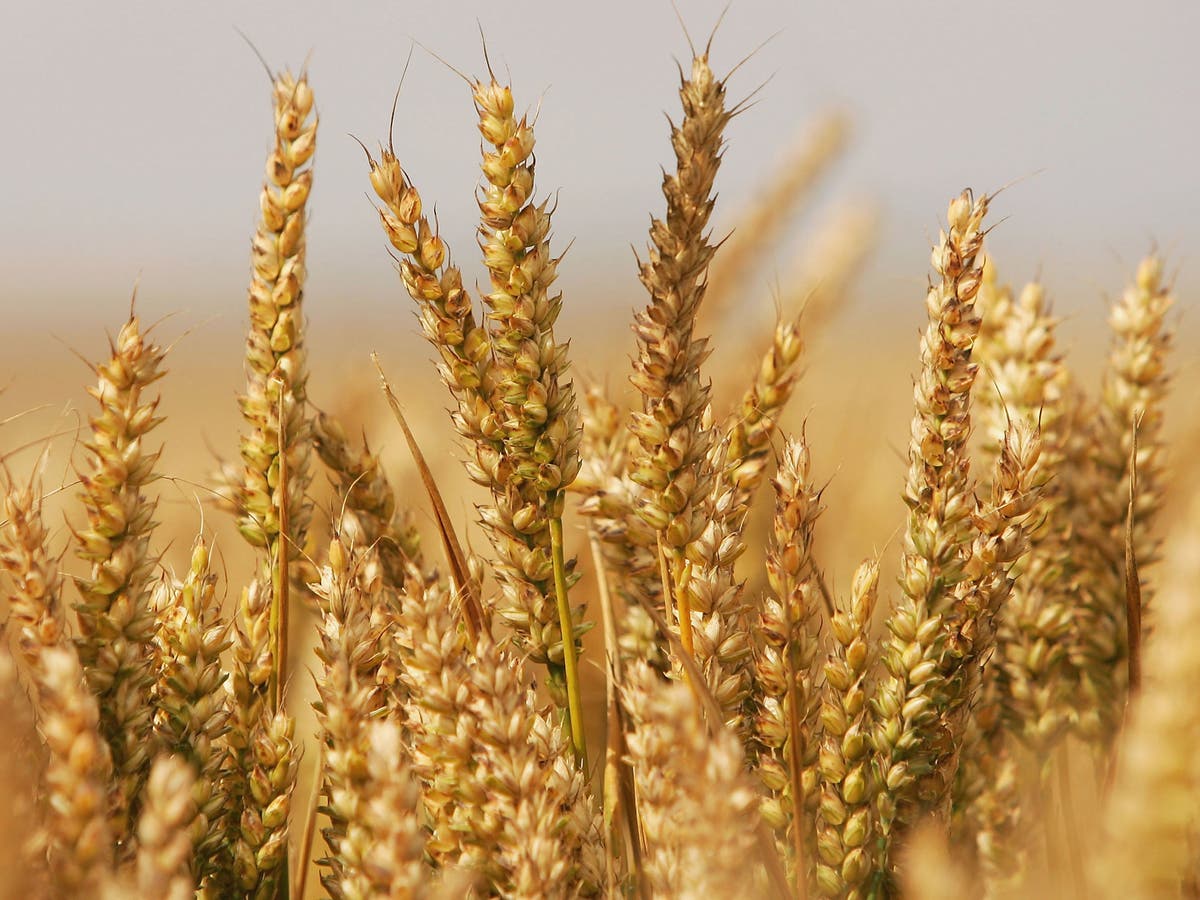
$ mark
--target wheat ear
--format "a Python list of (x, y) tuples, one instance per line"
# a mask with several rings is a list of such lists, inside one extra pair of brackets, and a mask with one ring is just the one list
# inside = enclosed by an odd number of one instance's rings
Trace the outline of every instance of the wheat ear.
[(115, 775), (114, 820), (118, 841), (123, 847), (132, 835), (131, 818), (154, 751), (151, 696), (154, 682), (154, 621), (149, 574), (155, 561), (149, 547), (156, 504), (144, 495), (159, 455), (146, 447), (148, 433), (162, 420), (156, 415), (158, 400), (143, 394), (162, 374), (163, 350), (147, 340), (136, 317), (131, 315), (114, 342), (110, 359), (96, 366), (97, 384), (88, 391), (99, 402), (100, 412), (90, 420), (90, 436), (85, 445), (85, 461), (78, 471), (87, 523), (77, 534), (80, 556), (91, 565), (88, 576), (77, 581), (82, 602), (77, 608), (79, 626), (78, 653), (101, 712), (101, 730), (111, 749)]
[(44, 840), (45, 834), (44, 816), (39, 804), (38, 781), (45, 762), (37, 734), (33, 708), (19, 677), (17, 662), (10, 649), (8, 628), (0, 625), (0, 722), (5, 723), (0, 739), (0, 788), (7, 800), (0, 814), (0, 868), (10, 880), (6, 887), (13, 897), (48, 895), (50, 874), (46, 864)]
[(505, 563), (496, 569), (502, 592), (497, 612), (514, 630), (518, 643), (533, 660), (548, 665), (551, 693), (568, 710), (573, 746), (580, 759), (585, 757), (577, 639), (582, 632), (582, 609), (571, 609), (566, 593), (573, 578), (574, 560), (564, 560), (562, 526), (565, 492), (579, 472), (581, 428), (573, 387), (567, 376), (567, 346), (557, 341), (554, 328), (562, 305), (562, 294), (551, 292), (560, 260), (552, 255), (549, 242), (551, 219), (549, 201), (533, 202), (535, 135), (527, 117), (516, 119), (511, 89), (492, 80), (473, 83), (473, 95), (484, 143), (480, 241), (492, 288), (483, 297), (488, 313), (496, 390), (503, 431), (503, 465), (509, 474), (503, 502), (497, 502), (495, 519), (484, 514), (493, 534), (506, 533), (495, 545)]
[(230, 715), (227, 677), (219, 658), (231, 645), (228, 622), (223, 618), (214, 574), (210, 572), (208, 546), (201, 536), (193, 547), (189, 569), (181, 584), (166, 586), (165, 599), (159, 609), (159, 668), (155, 696), (155, 730), (164, 752), (178, 756), (195, 768), (191, 790), (197, 809), (190, 830), (193, 847), (192, 869), (198, 885), (205, 888), (211, 878), (214, 886), (224, 877), (222, 865), (227, 823), (229, 751), (224, 739)]
[(365, 801), (347, 839), (350, 845), (362, 847), (359, 865), (362, 875), (360, 883), (344, 885), (346, 900), (366, 900), (371, 897), (389, 900), (424, 900), (435, 895), (431, 875), (423, 858), (424, 835), (418, 815), (419, 791), (406, 762), (401, 728), (397, 722), (382, 720), (367, 725)]
[(813, 805), (819, 705), (816, 663), (820, 649), (821, 597), (813, 551), (814, 529), (821, 512), (820, 489), (811, 481), (809, 449), (802, 436), (785, 443), (773, 484), (776, 499), (772, 538), (767, 550), (767, 570), (770, 590), (757, 617), (754, 675), (756, 766), (769, 795), (763, 805), (764, 820), (784, 836), (798, 877), (807, 880), (812, 861), (811, 814)]
[(821, 178), (844, 151), (850, 131), (848, 119), (838, 111), (827, 111), (818, 117), (794, 142), (772, 175), (765, 188), (739, 216), (709, 277), (705, 312), (710, 318), (725, 312), (733, 302), (745, 297), (744, 283), (767, 248), (771, 247), (791, 216), (804, 202)]
[(1185, 516), (1176, 543), (1171, 548), (1171, 579), (1159, 596), (1157, 626), (1147, 646), (1143, 691), (1132, 701), (1128, 724), (1120, 738), (1112, 787), (1103, 812), (1104, 835), (1091, 854), (1091, 886), (1098, 897), (1135, 899), (1180, 896), (1184, 878), (1194, 872), (1195, 825), (1200, 818), (1200, 798), (1197, 793), (1196, 766), (1193, 749), (1200, 736), (1200, 719), (1194, 699), (1195, 686), (1200, 678), (1200, 610), (1195, 601), (1195, 586), (1200, 574), (1194, 547), (1200, 529), (1200, 508), (1193, 502)]
[(23, 488), (8, 483), (4, 501), (5, 520), (0, 530), (0, 564), (9, 578), (10, 622), (16, 627), (18, 649), (32, 676), (41, 732), (47, 756), (43, 787), (46, 813), (44, 838), (38, 838), (47, 848), (50, 876), (57, 890), (67, 895), (96, 888), (113, 865), (115, 846), (110, 791), (113, 770), (109, 746), (100, 734), (100, 714), (96, 698), (89, 690), (75, 650), (66, 637), (58, 563), (48, 555), (39, 491), (31, 484)]
[(279, 705), (285, 675), (291, 569), (288, 559), (303, 548), (312, 510), (306, 495), (310, 479), (311, 426), (306, 414), (307, 380), (303, 291), (306, 278), (306, 206), (313, 180), (311, 161), (316, 147), (317, 120), (313, 112), (313, 94), (306, 77), (283, 72), (273, 78), (274, 140), (260, 197), (260, 214), (252, 244), (251, 280), (248, 294), (249, 320), (246, 347), (246, 388), (238, 403), (247, 427), (240, 445), (243, 470), (238, 498), (239, 529), (248, 542), (262, 551), (262, 578), (272, 589), (269, 628), (274, 657), (266, 688), (272, 706)]
[(970, 427), (969, 398), (976, 371), (970, 353), (980, 325), (973, 304), (981, 279), (982, 222), (988, 207), (988, 197), (975, 198), (967, 191), (949, 203), (948, 230), (942, 232), (931, 258), (938, 280), (930, 286), (926, 302), (929, 323), (921, 342), (921, 371), (914, 387), (915, 409), (908, 455), (909, 466), (904, 495), (909, 511), (900, 578), (902, 594), (888, 618), (889, 637), (882, 656), (889, 676), (880, 682), (874, 700), (879, 720), (873, 737), (879, 756), (879, 826), (885, 846), (891, 842), (895, 824), (911, 822), (918, 806), (917, 777), (933, 769), (935, 757), (928, 740), (936, 733), (947, 696), (945, 676), (939, 671), (946, 644), (946, 618), (953, 604), (955, 586), (963, 580), (973, 531), (970, 520), (971, 490), (966, 442)]
[[(1080, 439), (1086, 443), (1086, 461), (1092, 482), (1080, 484), (1078, 527), (1082, 552), (1087, 554), (1077, 588), (1084, 604), (1077, 652), (1081, 694), (1079, 727), (1083, 737), (1108, 745), (1121, 721), (1127, 687), (1125, 663), (1128, 655), (1125, 610), (1125, 519), (1129, 500), (1130, 460), (1136, 426), (1137, 435), (1137, 493), (1134, 500), (1133, 549), (1141, 575), (1158, 556), (1158, 539), (1154, 531), (1154, 515), (1161, 502), (1164, 473), (1164, 450), (1161, 435), (1167, 379), (1167, 358), (1172, 336), (1165, 319), (1174, 299), (1163, 280), (1162, 261), (1153, 255), (1140, 262), (1134, 282), (1111, 307), (1109, 322), (1114, 338), (1104, 375), (1098, 413)], [(1147, 601), (1153, 601), (1147, 584), (1142, 591)]]
[(195, 896), (195, 879), (192, 871), (193, 841), (191, 834), (198, 812), (194, 798), (195, 772), (189, 763), (176, 756), (160, 756), (155, 761), (149, 773), (142, 810), (138, 823), (137, 884), (142, 896), (160, 898), (164, 900), (186, 900)]
[(816, 773), (819, 794), (816, 815), (816, 883), (821, 896), (839, 898), (865, 897), (868, 878), (878, 869), (872, 805), (877, 788), (876, 777), (871, 765), (871, 717), (867, 679), (874, 662), (870, 628), (878, 591), (878, 563), (869, 560), (860, 565), (854, 576), (849, 606), (834, 613), (829, 626), (834, 643), (824, 668), (826, 680), (822, 693), (820, 713), (823, 733)]
[(666, 683), (649, 667), (637, 663), (627, 670), (624, 700), (633, 727), (627, 737), (629, 760), (634, 772), (647, 848), (645, 873), (654, 895), (693, 898), (731, 896), (765, 888), (764, 873), (750, 862), (754, 858), (759, 799), (745, 765), (740, 741), (729, 730), (714, 722), (712, 731), (705, 727), (694, 695), (684, 684)]
[(323, 745), (323, 812), (329, 822), (323, 833), (330, 852), (321, 881), (334, 896), (344, 896), (347, 885), (363, 883), (364, 836), (353, 833), (353, 827), (369, 797), (367, 791), (367, 725), (386, 709), (386, 700), (377, 677), (383, 657), (383, 622), (372, 621), (372, 611), (383, 588), (383, 568), (372, 548), (355, 541), (362, 536), (358, 527), (349, 527), (349, 516), (342, 516), (341, 525), (329, 544), (328, 564), (320, 569), (320, 582), (312, 587), (321, 609), (320, 642), (316, 652), (323, 666), (317, 682), (319, 701), (315, 704)]
[(694, 335), (696, 318), (704, 293), (704, 276), (715, 250), (706, 231), (714, 203), (713, 186), (719, 164), (723, 131), (731, 116), (724, 103), (725, 83), (714, 75), (704, 55), (695, 56), (689, 77), (681, 77), (682, 122), (671, 129), (677, 169), (662, 182), (667, 204), (666, 220), (652, 219), (648, 260), (640, 264), (640, 277), (650, 296), (650, 304), (636, 315), (634, 329), (639, 346), (631, 381), (642, 396), (642, 410), (632, 415), (629, 428), (636, 439), (630, 463), (630, 479), (644, 489), (637, 510), (658, 533), (669, 563), (670, 586), (678, 601), (677, 617), (685, 651), (693, 652), (687, 591), (677, 590), (684, 574), (684, 549), (701, 535), (708, 523), (713, 480), (707, 460), (715, 436), (703, 423), (709, 403), (709, 387), (701, 381), (700, 366), (708, 354), (706, 341)]
[(1041, 469), (1040, 525), (1030, 533), (1030, 551), (998, 624), (994, 700), (1000, 704), (992, 718), (997, 727), (1002, 719), (1038, 755), (1046, 755), (1063, 735), (1072, 715), (1067, 636), (1073, 613), (1068, 584), (1074, 574), (1070, 540), (1071, 524), (1062, 472), (1072, 424), (1067, 407), (1071, 385), (1069, 373), (1055, 344), (1058, 321), (1050, 312), (1043, 287), (1030, 283), (1016, 296), (996, 283), (996, 268), (990, 257), (985, 266), (979, 306), (984, 321), (975, 354), (987, 376), (978, 381), (975, 405), (989, 458), (999, 453), (1009, 421), (1037, 422), (1043, 444), (1038, 465)]

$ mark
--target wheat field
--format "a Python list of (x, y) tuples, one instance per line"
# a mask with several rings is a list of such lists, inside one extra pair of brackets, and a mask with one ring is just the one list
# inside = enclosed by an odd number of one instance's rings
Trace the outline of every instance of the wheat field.
[(629, 320), (567, 332), (558, 316), (573, 300), (556, 286), (570, 241), (555, 232), (556, 186), (535, 181), (540, 108), (487, 59), (462, 78), (462, 115), (475, 115), (481, 147), (477, 243), (451, 246), (406, 154), (437, 137), (412, 126), (421, 93), (405, 94), (362, 145), (361, 186), (374, 204), (378, 266), (397, 271), (396, 301), (414, 315), (424, 354), (401, 351), (378, 334), (331, 338), (308, 324), (307, 231), (320, 164), (320, 79), (303, 68), (271, 72), (268, 156), (253, 235), (242, 332), (195, 336), (182, 316), (146, 322), (136, 296), (115, 306), (108, 342), (61, 349), (62, 365), (48, 365), (36, 340), (6, 348), (3, 365), (37, 388), (5, 391), (0, 423), (0, 751), (6, 803), (0, 809), (0, 897), (182, 898), (427, 897), (1146, 898), (1200, 896), (1200, 717), (1192, 695), (1200, 678), (1200, 479), (1187, 451), (1200, 430), (1188, 383), (1176, 260), (1155, 246), (1131, 247), (1125, 283), (1108, 285), (1104, 317), (1065, 324), (1042, 282), (1003, 266), (1005, 189), (947, 185), (928, 257), (911, 260), (910, 316), (871, 335), (852, 302), (880, 235), (873, 209), (850, 203), (820, 226), (771, 296), (774, 324), (753, 325), (748, 287), (852, 138), (840, 113), (812, 120), (723, 231), (715, 222), (728, 127), (754, 100), (707, 43), (690, 41), (663, 136), (671, 152), (647, 238), (630, 264), (644, 289)]

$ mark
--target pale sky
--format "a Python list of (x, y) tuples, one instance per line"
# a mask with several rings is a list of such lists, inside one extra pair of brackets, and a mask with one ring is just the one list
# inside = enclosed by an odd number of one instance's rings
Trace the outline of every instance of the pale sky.
[[(677, 115), (675, 62), (688, 48), (669, 0), (569, 2), (190, 2), (23, 3), (5, 0), (0, 31), (0, 103), (5, 121), (0, 153), (0, 295), (9, 329), (45, 329), (53, 319), (116, 327), (139, 274), (144, 311), (184, 310), (187, 321), (241, 323), (257, 194), (272, 123), (264, 70), (235, 29), (246, 32), (273, 67), (308, 65), (321, 119), (309, 238), (309, 315), (319, 325), (343, 316), (411, 330), (369, 201), (365, 162), (350, 132), (370, 144), (385, 137), (392, 96), (414, 38), (471, 75), (484, 73), (477, 20), (485, 31), (496, 69), (510, 71), (518, 105), (541, 106), (537, 127), (539, 193), (558, 192), (557, 245), (575, 242), (560, 279), (569, 301), (611, 305), (621, 317), (641, 300), (629, 246), (644, 247), (648, 214), (662, 210), (659, 167), (671, 158), (663, 112)], [(854, 119), (853, 143), (816, 205), (847, 196), (873, 197), (885, 215), (880, 251), (870, 267), (866, 302), (921, 304), (929, 247), (948, 198), (967, 185), (986, 191), (1019, 179), (992, 207), (1001, 219), (991, 243), (1014, 281), (1039, 272), (1066, 304), (1092, 309), (1088, 298), (1117, 290), (1141, 254), (1157, 242), (1179, 273), (1180, 292), (1197, 285), (1200, 107), (1200, 4), (1192, 0), (1003, 0), (999, 2), (779, 2), (735, 0), (714, 43), (713, 68), (723, 72), (775, 34), (733, 77), (731, 96), (743, 96), (768, 79), (755, 106), (730, 126), (717, 214), (724, 225), (806, 120), (828, 105), (842, 106)], [(467, 87), (445, 67), (418, 49), (400, 97), (396, 149), (440, 219), (457, 259), (477, 278), (473, 230), (479, 142)], [(678, 0), (687, 27), (702, 41), (724, 3)], [(772, 271), (787, 270), (787, 247), (772, 255)]]

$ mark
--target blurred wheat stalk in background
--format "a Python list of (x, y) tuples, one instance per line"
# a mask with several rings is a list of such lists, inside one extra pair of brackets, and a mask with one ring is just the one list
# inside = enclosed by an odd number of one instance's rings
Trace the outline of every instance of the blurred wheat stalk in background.
[[(1173, 300), (1158, 257), (1147, 257), (1111, 311), (1112, 346), (1099, 393), (1085, 393), (1056, 347), (1057, 322), (1038, 283), (1013, 292), (985, 253), (990, 196), (964, 192), (952, 200), (933, 253), (907, 457), (898, 588), (880, 581), (880, 558), (868, 557), (845, 585), (826, 578), (819, 538), (826, 473), (815, 472), (805, 433), (780, 429), (808, 340), (837, 309), (872, 243), (869, 215), (844, 214), (815, 245), (814, 263), (790, 276), (748, 384), (713, 385), (702, 312), (719, 324), (789, 215), (845, 144), (846, 123), (832, 115), (812, 129), (724, 245), (710, 230), (726, 125), (738, 112), (703, 50), (682, 74), (663, 218), (654, 218), (639, 274), (649, 298), (634, 320), (633, 395), (572, 381), (551, 244), (553, 205), (535, 191), (534, 125), (495, 76), (469, 82), (483, 144), (479, 240), (488, 277), (477, 304), (391, 142), (367, 159), (380, 222), (447, 390), (468, 476), (487, 493), (478, 511), (487, 549), (458, 533), (388, 384), (427, 493), (399, 494), (370, 446), (308, 400), (304, 310), (305, 227), (318, 125), (307, 77), (278, 74), (273, 90), (275, 130), (253, 243), (240, 460), (223, 464), (214, 492), (258, 557), (223, 588), (201, 532), (182, 577), (158, 571), (153, 434), (166, 355), (132, 312), (96, 373), (95, 409), (80, 454), (70, 548), (89, 568), (67, 588), (43, 518), (44, 466), (20, 474), (6, 456), (0, 560), (7, 617), (0, 652), (6, 896), (303, 897), (311, 868), (330, 897), (791, 896), (1193, 896), (1200, 789), (1190, 752), (1200, 722), (1188, 692), (1200, 674), (1193, 516), (1176, 561), (1162, 567), (1156, 512), (1170, 484), (1162, 430)], [(317, 741), (299, 735), (288, 698), (303, 654), (315, 648)], [(600, 608), (603, 684), (586, 674), (587, 595)], [(334, 485), (331, 522), (314, 517), (318, 465)], [(430, 509), (440, 551), (423, 548), (414, 516)], [(303, 751), (315, 768), (314, 798), (296, 792)], [(575, 552), (591, 553), (595, 583), (582, 582)], [(578, 516), (588, 541), (571, 541), (566, 516)], [(1103, 828), (1087, 832), (1082, 810), (1099, 808)], [(773, 516), (766, 536), (753, 523), (759, 507)]]

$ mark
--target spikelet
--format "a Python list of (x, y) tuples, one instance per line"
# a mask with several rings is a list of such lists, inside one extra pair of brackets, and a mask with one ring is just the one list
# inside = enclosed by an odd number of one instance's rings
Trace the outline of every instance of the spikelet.
[(870, 723), (867, 678), (874, 660), (871, 645), (870, 626), (878, 591), (878, 563), (866, 560), (855, 573), (849, 607), (835, 613), (829, 626), (834, 644), (824, 668), (826, 682), (821, 701), (822, 739), (816, 776), (819, 791), (816, 818), (816, 880), (819, 896), (858, 899), (868, 895), (869, 878), (876, 870), (872, 807), (876, 786), (871, 764)]
[(190, 764), (177, 756), (159, 756), (150, 771), (138, 827), (138, 849), (136, 863), (138, 889), (142, 896), (175, 900), (188, 900), (195, 895), (195, 880), (192, 873), (193, 841), (191, 834), (198, 811), (194, 799), (194, 772)]
[(0, 528), (0, 565), (9, 578), (10, 625), (17, 633), (17, 645), (33, 681), (41, 734), (46, 747), (46, 768), (42, 787), (45, 812), (44, 833), (36, 839), (48, 852), (50, 877), (58, 891), (70, 894), (94, 888), (114, 863), (114, 838), (110, 814), (111, 757), (109, 748), (99, 732), (100, 716), (96, 698), (88, 689), (76, 652), (66, 637), (58, 564), (48, 554), (39, 493), (33, 484), (22, 488), (10, 483), (6, 487), (3, 524)]
[(929, 322), (921, 343), (922, 369), (914, 388), (915, 408), (909, 452), (909, 467), (904, 496), (910, 511), (900, 578), (902, 595), (891, 611), (883, 660), (889, 676), (881, 681), (874, 699), (879, 721), (873, 738), (879, 755), (879, 822), (885, 846), (890, 841), (895, 823), (908, 824), (916, 810), (917, 778), (932, 769), (936, 751), (929, 742), (939, 736), (939, 716), (947, 701), (947, 685), (939, 668), (945, 649), (945, 616), (951, 611), (955, 586), (966, 577), (965, 566), (972, 537), (969, 462), (965, 445), (970, 426), (969, 397), (976, 370), (970, 354), (980, 323), (972, 305), (981, 280), (982, 221), (989, 205), (987, 196), (974, 200), (968, 191), (951, 201), (948, 213), (949, 231), (941, 234), (931, 259), (939, 278), (929, 289), (926, 304)]
[(788, 440), (783, 449), (779, 469), (773, 483), (776, 500), (772, 539), (767, 551), (767, 572), (771, 588), (762, 605), (755, 631), (758, 636), (754, 666), (755, 740), (759, 753), (755, 766), (769, 794), (763, 805), (763, 819), (785, 837), (785, 846), (793, 849), (793, 865), (810, 856), (811, 814), (813, 805), (819, 704), (816, 663), (820, 646), (820, 592), (813, 550), (814, 527), (821, 512), (820, 491), (811, 481), (809, 448), (803, 438)]
[(150, 697), (154, 683), (153, 662), (154, 615), (151, 607), (150, 574), (154, 561), (149, 549), (155, 504), (142, 493), (153, 477), (158, 454), (145, 448), (148, 432), (162, 420), (156, 415), (158, 400), (143, 397), (145, 390), (163, 375), (163, 350), (146, 340), (137, 317), (131, 316), (118, 335), (109, 360), (95, 367), (99, 382), (88, 391), (99, 402), (100, 412), (90, 420), (90, 436), (85, 445), (85, 460), (78, 472), (88, 524), (78, 532), (79, 555), (91, 565), (88, 576), (77, 581), (80, 593), (78, 653), (92, 691), (97, 695), (103, 735), (110, 745), (116, 777), (114, 822), (119, 843), (124, 844), (131, 835), (131, 817), (154, 750)]
[(194, 545), (188, 572), (181, 584), (164, 585), (164, 600), (159, 607), (159, 671), (155, 694), (155, 730), (163, 750), (187, 762), (194, 770), (191, 790), (196, 809), (190, 832), (194, 843), (191, 869), (199, 886), (222, 879), (221, 863), (227, 828), (226, 813), (229, 752), (224, 739), (230, 715), (226, 676), (219, 658), (230, 646), (229, 625), (221, 615), (221, 600), (216, 593), (216, 576), (210, 571), (208, 546), (200, 536)]
[[(1164, 488), (1163, 403), (1168, 380), (1167, 355), (1173, 335), (1165, 320), (1174, 298), (1163, 282), (1162, 261), (1152, 255), (1140, 262), (1134, 282), (1112, 306), (1109, 319), (1113, 342), (1103, 380), (1101, 401), (1088, 433), (1079, 436), (1085, 443), (1089, 478), (1078, 485), (1076, 504), (1081, 549), (1086, 555), (1077, 587), (1084, 605), (1076, 657), (1081, 683), (1079, 730), (1082, 736), (1107, 746), (1119, 724), (1127, 687), (1125, 662), (1128, 655), (1126, 628), (1124, 559), (1126, 511), (1129, 503), (1130, 459), (1135, 424), (1137, 429), (1137, 491), (1134, 501), (1133, 546), (1140, 578), (1158, 557), (1158, 540), (1154, 528), (1154, 515), (1160, 505)], [(1153, 597), (1148, 584), (1142, 584), (1143, 605), (1152, 607)]]

